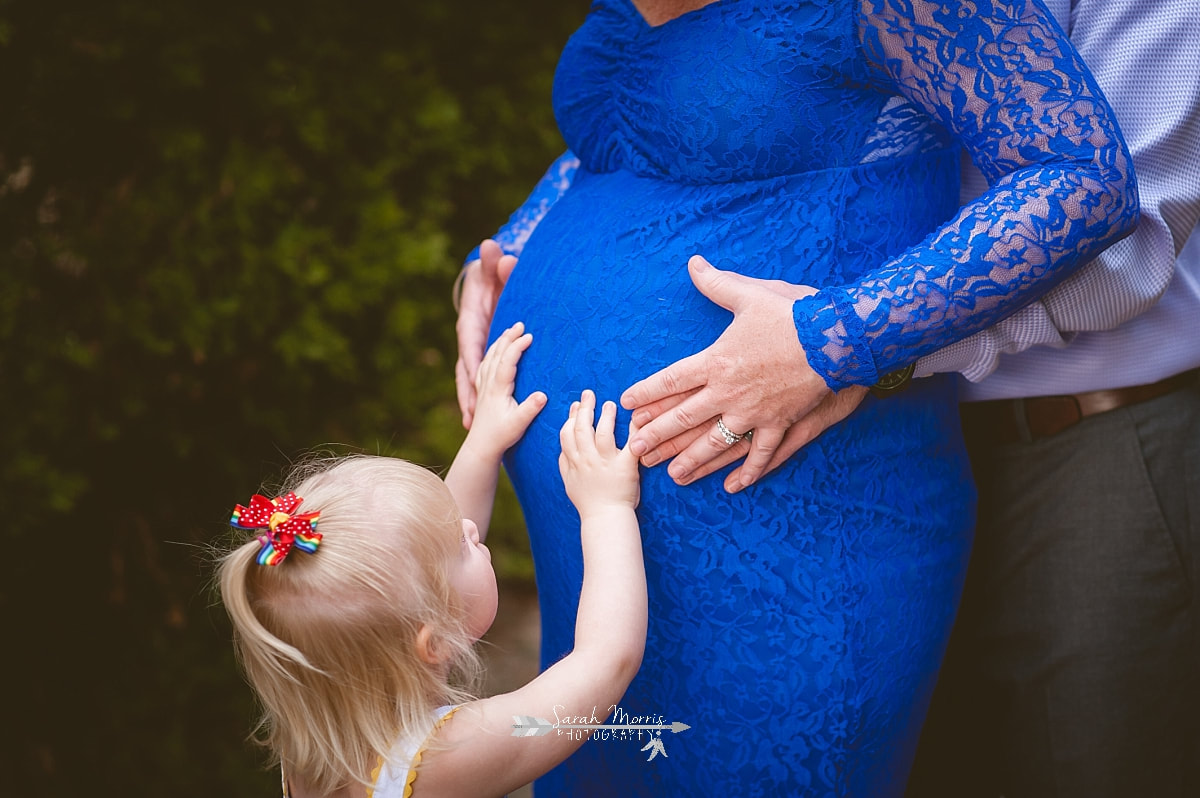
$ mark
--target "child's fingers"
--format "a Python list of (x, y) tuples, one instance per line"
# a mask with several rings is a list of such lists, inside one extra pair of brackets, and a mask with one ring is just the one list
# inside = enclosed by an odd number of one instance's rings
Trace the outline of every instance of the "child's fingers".
[(523, 322), (517, 322), (502, 332), (486, 351), (484, 358), (484, 362), (493, 362), (500, 357), (512, 342), (524, 334), (524, 326)]
[(594, 414), (595, 406), (595, 394), (590, 390), (584, 390), (581, 395), (579, 410), (575, 417), (574, 432), (577, 449), (581, 452), (590, 452), (595, 450)]
[(615, 451), (615, 441), (614, 434), (616, 415), (616, 406), (614, 402), (606, 401), (603, 405), (600, 417), (596, 425), (594, 439), (598, 450), (606, 454)]
[(524, 333), (524, 327), (523, 322), (517, 322), (502, 332), (488, 349), (485, 358), (491, 357), (493, 360), (501, 354), (513, 341)]
[(477, 394), (482, 393), (483, 389), (489, 384), (494, 367), (497, 351), (504, 343), (502, 339), (497, 339), (487, 351), (476, 372), (475, 379), (475, 386)]
[(517, 416), (523, 427), (527, 428), (532, 421), (541, 411), (547, 405), (547, 395), (542, 392), (538, 391), (531, 394), (517, 406)]
[(560, 429), (560, 444), (563, 455), (569, 459), (575, 459), (577, 456), (577, 447), (575, 435), (575, 421), (579, 408), (579, 402), (573, 402), (569, 411), (568, 417)]
[(504, 350), (502, 360), (505, 364), (516, 365), (524, 351), (527, 350), (533, 339), (532, 333), (523, 333), (512, 340), (508, 347)]
[(627, 451), (629, 443), (634, 437), (640, 428), (640, 426), (631, 418), (628, 428), (625, 447), (622, 447), (622, 451)]
[(518, 363), (523, 354), (529, 347), (533, 339), (532, 334), (526, 333), (508, 342), (506, 347), (498, 353), (491, 378), (492, 384), (502, 386), (509, 392), (515, 383)]
[(494, 357), (494, 367), (499, 371), (510, 371), (515, 374), (516, 366), (522, 355), (532, 342), (532, 334), (526, 333), (510, 336), (510, 333), (516, 332), (521, 325), (518, 324), (506, 331), (496, 344), (504, 344), (496, 350)]
[(524, 332), (523, 322), (517, 322), (501, 334), (487, 351), (476, 376), (476, 391), (481, 392), (486, 385), (501, 383), (506, 386), (515, 382), (516, 365), (521, 355), (529, 346), (532, 341), (532, 336)]

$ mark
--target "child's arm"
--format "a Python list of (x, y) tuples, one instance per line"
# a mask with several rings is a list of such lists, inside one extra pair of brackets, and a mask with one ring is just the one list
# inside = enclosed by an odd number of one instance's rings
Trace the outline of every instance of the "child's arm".
[(477, 401), (474, 422), (444, 480), (464, 517), (474, 522), (478, 528), (481, 540), (485, 540), (492, 511), (502, 456), (506, 450), (518, 441), (534, 418), (546, 404), (546, 395), (536, 391), (518, 404), (513, 395), (517, 364), (532, 341), (532, 335), (524, 332), (524, 325), (519, 322), (503, 333), (490, 347), (479, 368), (476, 378)]
[(647, 596), (640, 535), (635, 510), (639, 497), (638, 462), (628, 448), (617, 450), (613, 435), (617, 407), (607, 401), (594, 431), (595, 396), (586, 390), (561, 430), (560, 468), (568, 494), (580, 513), (584, 569), (573, 651), (520, 690), (469, 704), (458, 711), (438, 734), (438, 750), (428, 750), (415, 786), (414, 795), (499, 795), (527, 783), (549, 771), (582, 745), (590, 732), (579, 730), (553, 730), (541, 737), (512, 737), (513, 715), (527, 715), (549, 720), (577, 716), (605, 721), (641, 665), (647, 626)]

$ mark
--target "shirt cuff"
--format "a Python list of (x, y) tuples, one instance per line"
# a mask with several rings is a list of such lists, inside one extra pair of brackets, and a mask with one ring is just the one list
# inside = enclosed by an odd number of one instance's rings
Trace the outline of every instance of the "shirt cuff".
[(809, 365), (826, 383), (831, 390), (839, 391), (850, 385), (874, 385), (878, 380), (879, 375), (873, 355), (867, 343), (863, 323), (855, 311), (849, 294), (844, 288), (830, 288), (796, 301), (793, 305), (793, 315), (799, 340), (806, 353)]

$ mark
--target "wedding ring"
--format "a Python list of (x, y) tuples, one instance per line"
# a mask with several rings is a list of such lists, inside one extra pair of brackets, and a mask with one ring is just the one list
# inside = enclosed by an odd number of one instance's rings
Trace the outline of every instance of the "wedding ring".
[(751, 430), (744, 434), (733, 433), (724, 423), (722, 419), (718, 418), (716, 423), (719, 432), (725, 440), (726, 444), (731, 446), (744, 438), (748, 439), (752, 437), (753, 431)]

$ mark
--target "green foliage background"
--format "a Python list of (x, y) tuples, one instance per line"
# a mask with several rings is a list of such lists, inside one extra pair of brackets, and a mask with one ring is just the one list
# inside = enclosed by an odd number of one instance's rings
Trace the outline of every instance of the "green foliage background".
[[(449, 290), (463, 255), (506, 217), (562, 146), (549, 108), (552, 72), (560, 47), (586, 11), (586, 4), (538, 0), (509, 4), (462, 0), (451, 3), (202, 2), (198, 0), (0, 1), (0, 541), (4, 545), (0, 603), (7, 632), (0, 795), (268, 796), (278, 785), (243, 743), (255, 710), (233, 662), (226, 621), (208, 586), (207, 547), (222, 534), (230, 509), (306, 450), (332, 443), (445, 467), (462, 437), (451, 381), (455, 352)], [(495, 532), (502, 576), (530, 577), (519, 511), (509, 494), (502, 502)]]

